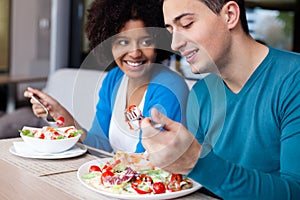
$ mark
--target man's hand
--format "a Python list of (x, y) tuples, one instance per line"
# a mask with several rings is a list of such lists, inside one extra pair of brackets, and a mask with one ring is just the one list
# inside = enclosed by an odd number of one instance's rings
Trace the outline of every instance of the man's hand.
[(181, 124), (173, 121), (167, 117), (160, 113), (156, 109), (152, 109), (151, 113), (152, 117), (152, 120), (158, 123), (165, 124), (164, 129), (166, 130), (158, 130), (151, 126), (151, 120), (148, 118), (143, 119), (141, 126), (143, 133), (142, 143), (145, 148), (150, 155), (150, 160), (154, 165), (163, 169), (170, 172), (175, 173), (186, 174), (192, 170), (198, 159), (201, 151), (201, 146), (194, 136)]

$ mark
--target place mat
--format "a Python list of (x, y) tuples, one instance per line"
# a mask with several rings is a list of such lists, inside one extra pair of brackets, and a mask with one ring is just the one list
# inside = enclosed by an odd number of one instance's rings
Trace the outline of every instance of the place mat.
[(99, 200), (99, 199), (104, 200), (112, 200), (112, 198), (101, 195), (99, 195), (96, 193), (83, 186), (77, 178), (77, 171), (73, 171), (75, 172), (64, 173), (64, 174), (53, 175), (41, 177), (44, 181), (56, 187), (58, 187), (62, 190), (69, 194), (70, 194), (78, 199)]
[[(13, 141), (14, 142), (23, 140), (21, 138), (13, 139), (0, 139), (0, 158), (5, 161), (21, 169), (25, 170), (33, 175), (38, 176), (42, 180), (58, 188), (71, 195), (76, 199), (85, 199), (94, 200), (98, 199), (111, 200), (111, 198), (101, 195), (100, 195), (95, 192), (88, 189), (78, 181), (77, 176), (77, 171), (82, 164), (99, 158), (87, 153), (83, 155), (78, 157), (58, 160), (46, 160), (26, 158), (19, 157), (14, 155), (9, 152), (9, 148), (13, 145)], [(182, 197), (179, 199), (198, 200), (198, 199), (205, 200), (215, 200), (215, 199), (199, 192), (196, 192), (186, 197)]]
[(4, 139), (0, 140), (0, 155), (1, 159), (18, 167), (28, 171), (32, 174), (36, 175), (37, 176), (43, 176), (51, 174), (55, 174), (73, 171), (77, 171), (78, 168), (84, 163), (88, 161), (93, 160), (97, 157), (94, 156), (89, 154), (85, 154), (78, 157), (72, 158), (53, 160), (43, 160), (39, 159), (25, 158), (13, 155), (9, 152), (9, 149), (13, 146), (13, 142), (22, 141), (22, 139), (20, 138), (15, 138), (13, 139)]
[[(112, 200), (112, 198), (111, 197), (107, 197), (90, 190), (80, 183), (77, 178), (77, 172), (70, 172), (68, 173), (67, 173), (56, 175), (41, 177), (46, 182), (54, 186), (59, 188), (69, 194), (70, 194), (79, 199), (100, 200), (98, 199), (108, 200)], [(196, 192), (185, 197), (181, 197), (177, 199), (188, 200), (218, 200), (214, 198), (201, 193), (197, 191), (198, 192)]]
[(28, 158), (48, 159), (61, 159), (75, 157), (83, 154), (87, 152), (87, 148), (84, 146), (80, 145), (80, 146), (76, 144), (71, 148), (68, 150), (62, 152), (56, 153), (48, 153), (38, 152), (34, 150), (26, 143), (22, 141), (16, 141), (18, 142), (13, 142), (13, 146), (10, 147), (10, 152), (15, 155)]

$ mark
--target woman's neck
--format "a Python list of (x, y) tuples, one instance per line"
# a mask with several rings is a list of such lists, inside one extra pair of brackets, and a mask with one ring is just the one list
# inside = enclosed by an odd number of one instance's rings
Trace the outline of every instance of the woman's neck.
[(138, 106), (142, 100), (143, 97), (148, 87), (150, 80), (146, 79), (147, 78), (136, 80), (138, 79), (131, 79), (129, 78), (128, 82), (126, 100), (127, 106), (132, 105), (136, 105)]

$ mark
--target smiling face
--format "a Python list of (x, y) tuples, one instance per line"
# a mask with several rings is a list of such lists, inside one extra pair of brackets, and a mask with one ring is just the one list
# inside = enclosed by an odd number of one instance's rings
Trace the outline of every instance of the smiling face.
[(221, 9), (219, 16), (213, 12), (203, 3), (199, 0), (165, 0), (163, 4), (163, 10), (165, 23), (167, 28), (172, 34), (172, 49), (181, 53), (181, 55), (185, 57), (187, 61), (191, 66), (193, 73), (219, 72), (216, 65), (223, 65), (230, 46), (230, 40), (228, 28), (224, 19), (224, 13)]
[(116, 63), (125, 74), (130, 78), (141, 78), (148, 77), (151, 69), (151, 65), (155, 60), (156, 56), (154, 40), (145, 29), (144, 24), (141, 20), (131, 20), (124, 24), (126, 25), (120, 30), (120, 33), (114, 37), (112, 44), (112, 53)]

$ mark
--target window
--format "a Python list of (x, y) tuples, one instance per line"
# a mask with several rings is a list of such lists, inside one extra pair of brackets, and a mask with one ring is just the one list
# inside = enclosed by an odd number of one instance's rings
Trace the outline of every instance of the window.
[[(298, 26), (300, 19), (300, 0), (246, 0), (245, 4), (248, 9), (247, 12), (251, 17), (249, 17), (249, 24), (253, 25), (252, 19), (263, 20), (262, 14), (263, 15), (271, 20), (270, 23), (266, 20), (264, 25), (261, 25), (254, 27), (251, 34), (254, 34), (254, 38), (259, 40), (264, 36), (265, 42), (275, 47), (286, 49), (298, 52), (300, 52), (300, 26)], [(270, 35), (265, 33), (270, 33), (273, 28), (274, 37)], [(270, 29), (264, 32), (264, 35), (262, 34), (265, 29)], [(258, 31), (259, 35), (256, 35), (255, 31)], [(283, 37), (285, 37), (285, 41), (281, 41)], [(259, 16), (255, 16), (256, 13)], [(274, 32), (278, 30), (278, 33)]]
[(290, 11), (271, 10), (259, 8), (252, 9), (247, 9), (247, 16), (250, 33), (253, 37), (255, 39), (276, 48), (286, 49), (292, 51), (293, 49), (293, 44), (294, 36), (293, 38), (294, 26), (294, 12)]

